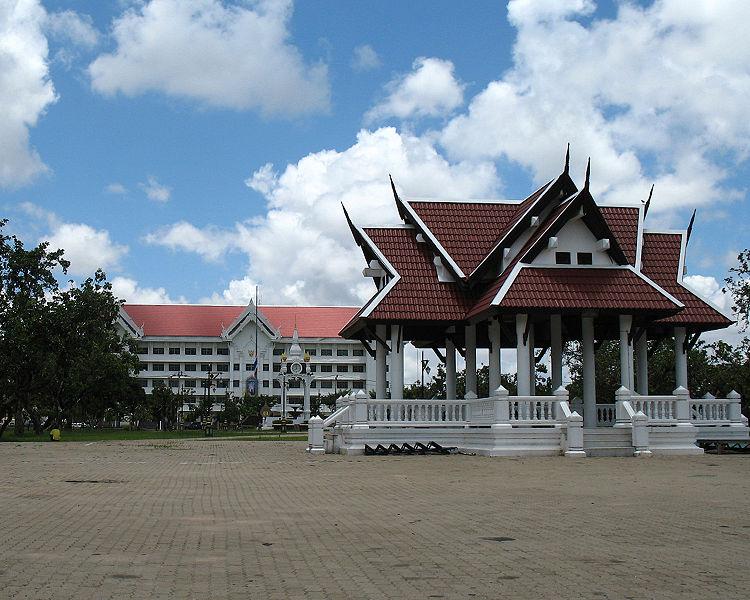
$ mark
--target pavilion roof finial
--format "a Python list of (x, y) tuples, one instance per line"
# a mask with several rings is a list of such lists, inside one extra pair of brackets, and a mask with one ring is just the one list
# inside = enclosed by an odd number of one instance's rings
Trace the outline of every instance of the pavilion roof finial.
[(564, 173), (567, 174), (569, 173), (570, 161), (570, 144), (568, 141), (567, 145), (567, 149), (566, 151), (565, 160)]
[(650, 207), (651, 202), (654, 189), (654, 184), (652, 184), (649, 194), (648, 198), (645, 203), (644, 208), (644, 220), (646, 216)]
[(589, 189), (590, 179), (591, 160), (590, 157), (588, 159), (585, 177), (584, 189), (587, 190)]
[(394, 182), (392, 177), (389, 173), (389, 178), (391, 187), (394, 197), (397, 201), (400, 200), (399, 196), (396, 190)]
[(687, 228), (686, 239), (686, 246), (689, 241), (691, 236), (694, 223), (697, 211), (697, 209), (694, 209), (690, 220)]

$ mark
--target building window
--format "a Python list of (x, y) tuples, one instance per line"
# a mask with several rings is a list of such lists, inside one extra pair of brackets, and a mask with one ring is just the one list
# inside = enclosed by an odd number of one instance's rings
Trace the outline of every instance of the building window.
[[(264, 372), (268, 372), (269, 370), (269, 365), (268, 363), (264, 363), (262, 369)], [(251, 365), (248, 365), (248, 369), (250, 366)]]
[(270, 381), (268, 380), (263, 380), (262, 383), (262, 387), (267, 388), (269, 387)]
[(333, 366), (329, 364), (324, 364), (322, 365), (321, 366), (321, 372), (332, 372), (333, 368)]
[(206, 372), (211, 371), (211, 364), (209, 363), (202, 363), (200, 367), (202, 372), (203, 371)]
[(556, 264), (571, 264), (571, 256), (570, 252), (556, 252), (555, 256), (556, 258)]
[(240, 364), (238, 363), (234, 363), (233, 366), (233, 371), (239, 371), (240, 369)]
[(312, 381), (310, 384), (311, 389), (313, 389), (317, 388), (317, 383), (316, 381)]
[(176, 372), (180, 370), (180, 364), (178, 363), (169, 363), (168, 370), (172, 372)]
[(332, 349), (328, 348), (325, 348), (321, 349), (321, 356), (332, 356)]
[(281, 368), (281, 364), (277, 363), (276, 362), (273, 366), (273, 371), (276, 372), (280, 372)]
[(317, 372), (317, 365), (309, 365), (309, 369), (311, 373)]
[(593, 257), (592, 253), (586, 252), (577, 252), (577, 264), (582, 265), (593, 265)]
[(224, 379), (219, 379), (217, 382), (217, 387), (220, 388), (227, 388), (228, 386), (228, 380)]
[(366, 382), (362, 380), (357, 380), (353, 382), (353, 385), (354, 389), (365, 389), (366, 385)]
[(142, 354), (140, 355), (147, 354), (148, 354), (148, 347), (146, 346), (138, 346), (137, 349), (137, 354)]
[(196, 348), (192, 347), (186, 347), (185, 350), (185, 355), (189, 355), (193, 356), (196, 355)]
[(363, 373), (365, 370), (365, 365), (360, 364), (356, 364), (352, 366), (352, 371), (356, 373)]
[(284, 348), (274, 348), (273, 351), (273, 355), (276, 356), (281, 356), (284, 352)]
[(343, 357), (348, 356), (348, 350), (346, 349), (337, 349), (337, 356), (339, 357)]
[(349, 382), (340, 380), (338, 381), (337, 382), (337, 388), (340, 389), (349, 389)]
[(220, 372), (228, 372), (229, 370), (229, 363), (218, 363), (216, 366), (217, 371)]
[(360, 348), (358, 348), (353, 350), (353, 356), (360, 356), (358, 357), (364, 356), (364, 349)]
[(162, 347), (155, 347), (152, 349), (152, 353), (156, 355), (163, 355), (164, 353), (164, 348)]
[(290, 381), (289, 380), (288, 387), (292, 389), (296, 389), (300, 388), (300, 382), (298, 379), (294, 379)]
[(233, 379), (233, 384), (232, 384), (234, 388), (238, 388), (240, 383), (240, 380), (235, 379), (234, 381)]
[(184, 386), (187, 388), (195, 388), (197, 387), (196, 382), (196, 380), (190, 379), (186, 380), (185, 379)]
[(161, 379), (156, 379), (152, 380), (152, 387), (155, 388), (162, 387), (166, 387), (165, 380)]
[(333, 382), (329, 380), (325, 380), (320, 382), (320, 387), (323, 388), (329, 389), (333, 387)]
[(148, 363), (140, 362), (139, 363), (139, 371), (147, 371), (148, 369)]
[(152, 366), (152, 371), (164, 371), (164, 364), (162, 363), (154, 363), (150, 366)]
[(306, 352), (311, 356), (316, 356), (317, 354), (317, 349), (310, 349)]
[(220, 347), (218, 348), (217, 349), (217, 354), (220, 355), (225, 355), (225, 356), (229, 355), (229, 348), (225, 347)]
[(179, 347), (169, 347), (169, 351), (168, 349), (170, 355), (180, 355), (181, 351)]
[(348, 366), (346, 365), (337, 365), (337, 369), (336, 369), (338, 373), (347, 373), (348, 371)]
[(201, 355), (205, 356), (214, 354), (213, 353), (213, 348), (207, 347), (202, 347), (201, 350)]
[(185, 371), (195, 371), (197, 370), (197, 366), (196, 364), (186, 363), (185, 366)]
[(273, 388), (276, 389), (280, 389), (280, 382), (277, 380), (273, 380)]

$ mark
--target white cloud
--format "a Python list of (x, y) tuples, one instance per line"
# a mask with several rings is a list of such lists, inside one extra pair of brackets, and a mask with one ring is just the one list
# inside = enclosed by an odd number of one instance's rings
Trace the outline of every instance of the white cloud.
[[(363, 259), (351, 236), (341, 208), (343, 201), (357, 225), (399, 223), (387, 175), (391, 172), (397, 184), (410, 196), (487, 197), (495, 194), (499, 184), (492, 162), (448, 163), (426, 139), (398, 132), (393, 128), (382, 128), (375, 131), (361, 131), (353, 145), (343, 151), (325, 150), (311, 154), (275, 173), (271, 165), (258, 168), (247, 181), (247, 185), (262, 194), (268, 203), (266, 216), (223, 229), (212, 227), (200, 229), (182, 222), (150, 235), (150, 242), (201, 254), (206, 260), (216, 260), (224, 251), (235, 250), (245, 253), (249, 260), (248, 272), (228, 285), (226, 289), (212, 300), (245, 304), (253, 295), (256, 282), (260, 282), (264, 302), (299, 304), (359, 304), (373, 293), (371, 281), (362, 278)], [(189, 237), (197, 241), (188, 244), (178, 241)]]
[(171, 188), (159, 183), (155, 176), (147, 176), (147, 183), (139, 183), (139, 187), (141, 188), (150, 200), (162, 203), (169, 201), (171, 194)]
[(381, 59), (373, 47), (368, 44), (364, 44), (356, 47), (353, 52), (353, 56), (351, 65), (354, 70), (360, 72), (376, 69), (381, 66)]
[(54, 37), (67, 40), (73, 44), (88, 49), (90, 49), (97, 45), (99, 38), (99, 33), (93, 25), (93, 22), (90, 16), (77, 13), (72, 10), (67, 10), (48, 14), (46, 23), (46, 29)]
[(395, 78), (386, 85), (388, 96), (366, 113), (365, 120), (369, 122), (395, 117), (403, 120), (412, 118), (441, 116), (449, 114), (463, 103), (463, 86), (454, 76), (454, 66), (452, 61), (421, 57), (415, 60), (410, 73)]
[(69, 273), (73, 275), (92, 275), (98, 267), (104, 270), (119, 267), (119, 261), (128, 251), (128, 246), (117, 244), (111, 240), (109, 232), (105, 230), (97, 230), (85, 223), (59, 223), (45, 239), (50, 242), (50, 249), (62, 248), (64, 252), (64, 258), (70, 261)]
[(144, 288), (139, 286), (137, 281), (130, 278), (118, 276), (111, 280), (114, 295), (119, 298), (134, 304), (165, 304), (186, 303), (185, 297), (181, 297), (176, 300), (171, 298), (163, 287), (155, 288)]
[(44, 8), (35, 0), (20, 0), (0, 3), (0, 116), (0, 187), (12, 187), (28, 183), (36, 176), (47, 171), (47, 167), (29, 141), (29, 129), (34, 127), (49, 105), (55, 102), (56, 94), (48, 73), (48, 46), (43, 31), (46, 15)]
[(619, 3), (616, 19), (579, 22), (575, 19), (590, 16), (595, 4), (589, 0), (573, 0), (566, 2), (516, 0), (509, 3), (509, 20), (517, 29), (513, 67), (471, 100), (467, 114), (458, 115), (441, 133), (441, 142), (453, 159), (508, 159), (529, 169), (538, 183), (558, 174), (565, 142), (572, 142), (574, 175), (582, 176), (587, 156), (592, 156), (592, 189), (605, 200), (638, 202), (644, 198), (652, 180), (657, 184), (651, 209), (656, 213), (690, 205), (705, 204), (739, 195), (723, 187), (728, 164), (746, 159), (750, 132), (750, 71), (750, 39), (742, 32), (750, 17), (750, 4), (743, 2), (683, 2), (679, 0), (658, 0), (644, 9), (633, 3)]
[(181, 221), (172, 225), (160, 229), (145, 236), (145, 242), (154, 245), (161, 245), (171, 249), (197, 253), (206, 260), (214, 262), (219, 260), (227, 251), (235, 246), (233, 232), (212, 226), (201, 229), (185, 221)]
[(327, 69), (324, 64), (306, 62), (296, 47), (290, 44), (287, 26), (292, 10), (291, 0), (268, 0), (254, 3), (228, 4), (218, 0), (197, 0), (190, 2), (175, 0), (151, 0), (127, 10), (113, 22), (112, 33), (117, 45), (113, 52), (101, 55), (88, 66), (93, 88), (98, 92), (109, 95), (119, 92), (132, 96), (152, 91), (196, 100), (207, 105), (237, 109), (258, 109), (269, 115), (296, 115), (327, 110), (330, 102)]
[(105, 192), (110, 194), (117, 195), (123, 195), (127, 194), (127, 190), (123, 184), (116, 182), (108, 184), (105, 188)]

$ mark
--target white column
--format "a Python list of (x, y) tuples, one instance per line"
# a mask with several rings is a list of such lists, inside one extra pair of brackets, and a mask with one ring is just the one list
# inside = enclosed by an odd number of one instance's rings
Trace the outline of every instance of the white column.
[(585, 427), (595, 427), (597, 419), (596, 412), (595, 358), (594, 345), (594, 320), (593, 316), (582, 316), (582, 355), (583, 377), (584, 424)]
[(495, 319), (491, 319), (488, 326), (489, 340), (489, 372), (488, 376), (489, 382), (489, 396), (492, 396), (494, 392), (500, 385), (500, 363), (501, 341), (501, 331), (500, 322)]
[(477, 394), (476, 358), (476, 325), (472, 324), (465, 326), (465, 381), (466, 393), (471, 392)]
[(557, 390), (562, 384), (562, 322), (561, 315), (551, 315), (550, 321), (551, 337), (551, 343), (550, 347), (551, 355), (551, 367), (552, 389)]
[(632, 323), (632, 315), (619, 315), (620, 350), (621, 387), (622, 386), (632, 391), (631, 382), (632, 361), (630, 347), (629, 334)]
[(636, 342), (637, 374), (637, 386), (636, 391), (642, 395), (648, 395), (648, 354), (647, 335), (644, 330), (642, 334)]
[(676, 387), (681, 387), (688, 388), (688, 373), (687, 352), (685, 351), (686, 329), (683, 327), (674, 327), (675, 358), (675, 375)]
[(375, 330), (378, 340), (376, 340), (376, 379), (375, 390), (377, 399), (386, 399), (387, 395), (386, 390), (386, 369), (387, 347), (384, 343), (387, 335), (386, 325), (376, 325)]
[(535, 395), (536, 377), (536, 370), (535, 337), (535, 328), (534, 323), (529, 323), (529, 330), (528, 340), (529, 352), (529, 362), (530, 366), (529, 375), (529, 395)]
[(454, 342), (450, 339), (446, 339), (445, 346), (446, 390), (446, 399), (451, 400), (456, 399), (456, 352)]
[(391, 399), (403, 400), (404, 374), (404, 365), (403, 344), (401, 337), (402, 327), (397, 325), (391, 325), (391, 342), (390, 365)]
[(526, 326), (529, 315), (523, 314), (516, 314), (516, 321), (517, 355), (517, 379), (518, 395), (522, 396), (526, 396), (530, 395), (530, 375), (531, 369), (529, 347), (530, 338), (524, 343), (524, 335), (526, 331)]

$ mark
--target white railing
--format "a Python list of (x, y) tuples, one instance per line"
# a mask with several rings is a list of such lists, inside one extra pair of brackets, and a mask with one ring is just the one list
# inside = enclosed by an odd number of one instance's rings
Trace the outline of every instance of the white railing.
[(615, 404), (597, 404), (596, 407), (597, 419), (596, 423), (598, 427), (605, 427), (614, 425), (616, 418), (616, 409)]
[(677, 422), (678, 418), (677, 413), (677, 404), (678, 400), (674, 395), (656, 396), (644, 396), (632, 395), (631, 402), (635, 411), (640, 411), (644, 413), (650, 423), (656, 422), (663, 423), (672, 423)]
[(437, 425), (452, 426), (463, 425), (467, 422), (469, 415), (468, 403), (463, 400), (441, 400), (437, 399), (427, 400), (416, 399), (408, 400), (386, 400), (368, 399), (366, 407), (368, 425), (375, 426), (400, 426)]
[(720, 426), (735, 422), (742, 422), (741, 407), (741, 400), (740, 395), (733, 391), (727, 395), (727, 398), (717, 398), (710, 394), (706, 394), (702, 399), (689, 399), (690, 420), (696, 425), (705, 426), (715, 425)]
[(541, 423), (557, 423), (557, 418), (556, 405), (558, 401), (556, 397), (518, 396), (508, 396), (509, 408), (509, 420), (513, 423), (540, 424)]

